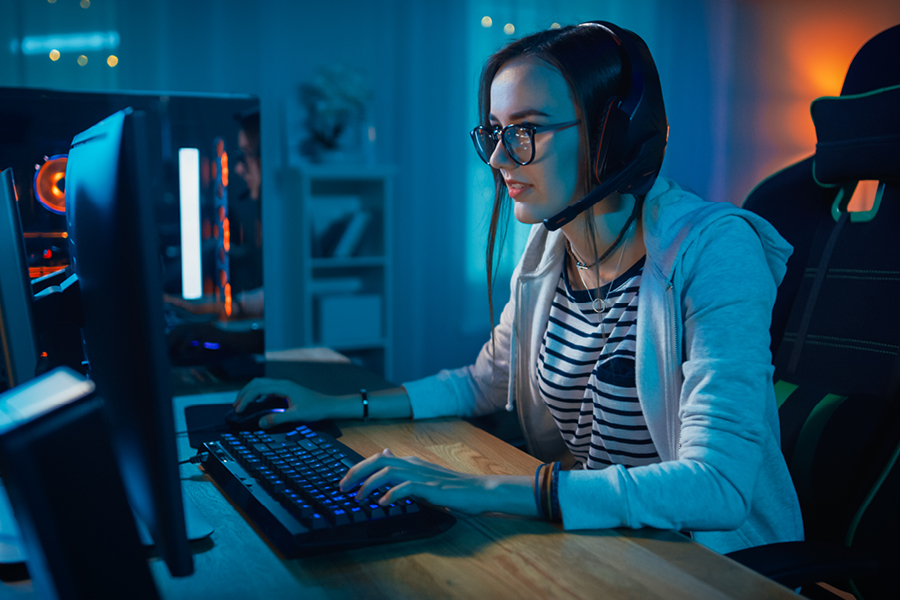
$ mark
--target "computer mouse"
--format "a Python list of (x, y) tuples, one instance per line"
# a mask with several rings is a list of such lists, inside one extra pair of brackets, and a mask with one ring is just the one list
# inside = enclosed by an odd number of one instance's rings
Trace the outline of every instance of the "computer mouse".
[(226, 413), (225, 420), (226, 424), (231, 431), (256, 431), (260, 429), (259, 425), (259, 421), (263, 416), (277, 412), (283, 412), (289, 405), (288, 400), (284, 397), (276, 395), (264, 395), (256, 399), (247, 405), (241, 413), (237, 413), (233, 408)]

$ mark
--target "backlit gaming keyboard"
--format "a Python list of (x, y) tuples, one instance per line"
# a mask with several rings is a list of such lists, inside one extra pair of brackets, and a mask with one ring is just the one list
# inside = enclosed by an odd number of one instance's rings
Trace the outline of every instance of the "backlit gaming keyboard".
[(455, 523), (455, 518), (446, 511), (407, 499), (382, 507), (376, 502), (389, 487), (380, 488), (367, 498), (357, 503), (352, 493), (341, 493), (338, 483), (351, 466), (362, 460), (361, 456), (327, 434), (314, 432), (304, 425), (287, 433), (247, 432), (224, 434), (220, 440), (205, 444), (208, 455), (202, 466), (222, 489), (244, 512), (286, 558), (333, 550), (342, 550), (374, 544), (434, 536), (446, 530)]

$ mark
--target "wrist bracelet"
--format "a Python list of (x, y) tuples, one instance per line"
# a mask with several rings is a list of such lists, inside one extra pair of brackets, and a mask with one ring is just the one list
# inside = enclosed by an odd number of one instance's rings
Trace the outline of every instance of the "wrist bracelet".
[(369, 403), (366, 389), (361, 389), (360, 392), (362, 401), (363, 411), (363, 420), (367, 420), (369, 415)]
[(561, 463), (556, 461), (553, 465), (550, 487), (550, 499), (551, 509), (550, 520), (556, 522), (561, 521), (562, 519), (559, 503), (558, 491), (559, 474)]
[(533, 488), (535, 503), (537, 508), (538, 516), (543, 519), (546, 519), (546, 517), (541, 500), (541, 490), (542, 488), (540, 478), (541, 470), (547, 465), (541, 464), (536, 469)]
[(547, 520), (552, 520), (552, 504), (550, 498), (550, 486), (552, 479), (552, 475), (553, 463), (549, 463), (546, 467), (542, 475), (541, 496), (541, 501), (544, 512), (544, 518)]

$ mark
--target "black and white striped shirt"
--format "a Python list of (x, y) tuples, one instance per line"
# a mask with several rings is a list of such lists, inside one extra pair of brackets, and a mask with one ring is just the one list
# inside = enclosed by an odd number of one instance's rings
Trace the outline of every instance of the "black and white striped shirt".
[[(654, 463), (660, 460), (649, 434), (638, 399), (635, 381), (635, 348), (638, 293), (645, 259), (642, 258), (612, 283), (597, 290), (572, 290), (565, 267), (551, 307), (548, 324), (537, 361), (537, 379), (541, 394), (557, 424), (566, 443), (579, 464), (587, 469), (601, 469), (616, 463), (629, 467)], [(598, 296), (616, 302), (601, 315), (594, 311), (590, 301)]]

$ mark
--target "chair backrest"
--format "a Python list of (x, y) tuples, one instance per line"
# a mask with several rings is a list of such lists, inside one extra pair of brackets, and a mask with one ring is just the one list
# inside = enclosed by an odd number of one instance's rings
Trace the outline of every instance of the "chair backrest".
[[(771, 327), (776, 386), (782, 431), (782, 447), (800, 499), (807, 539), (840, 542), (885, 556), (896, 556), (900, 531), (900, 290), (900, 60), (900, 29), (900, 25), (879, 34), (862, 48), (851, 65), (840, 98), (821, 98), (811, 105), (818, 138), (816, 154), (768, 178), (751, 193), (743, 207), (766, 217), (795, 248), (778, 294)], [(879, 181), (875, 207), (867, 213), (850, 213), (845, 209), (858, 181)], [(896, 584), (886, 578), (854, 582), (860, 591), (879, 597)]]

